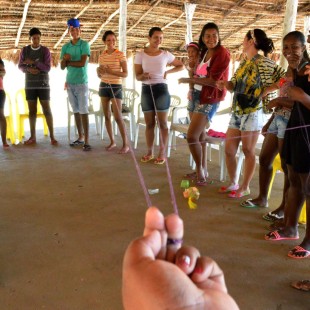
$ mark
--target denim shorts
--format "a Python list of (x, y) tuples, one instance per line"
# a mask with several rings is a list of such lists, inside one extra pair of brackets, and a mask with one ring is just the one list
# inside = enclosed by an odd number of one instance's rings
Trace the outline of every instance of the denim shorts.
[(25, 88), (26, 100), (29, 101), (37, 101), (38, 97), (40, 101), (49, 101), (50, 99), (50, 87), (47, 85), (46, 87), (40, 88)]
[(1, 89), (0, 92), (0, 109), (4, 109), (5, 99), (6, 101), (6, 96), (5, 91)]
[(67, 89), (68, 96), (71, 107), (72, 107), (73, 113), (88, 114), (88, 84), (68, 84)]
[(275, 115), (275, 116), (268, 128), (267, 132), (276, 135), (278, 139), (284, 139), (284, 137), (289, 118), (286, 117), (281, 115)]
[(265, 123), (265, 119), (262, 108), (261, 109), (254, 112), (247, 114), (241, 115), (237, 115), (233, 113), (230, 120), (228, 128), (235, 129), (237, 129), (241, 131), (260, 131)]
[(209, 118), (207, 119), (211, 122), (218, 109), (219, 105), (219, 103), (207, 104), (201, 104), (200, 101), (200, 95), (201, 91), (194, 89), (192, 94), (192, 98), (191, 105), (189, 103), (187, 108), (189, 112), (198, 113), (203, 114)]
[(154, 105), (155, 103), (156, 110), (162, 112), (166, 112), (169, 110), (170, 104), (170, 100), (171, 98), (169, 93), (167, 84), (163, 83), (158, 83), (160, 84), (154, 84), (152, 85), (142, 84), (142, 86), (141, 103), (142, 111), (145, 112), (155, 111)]
[(102, 82), (101, 81), (99, 88), (99, 96), (102, 97), (111, 98), (111, 99), (115, 97), (117, 99), (122, 99), (122, 85), (120, 84), (109, 84)]

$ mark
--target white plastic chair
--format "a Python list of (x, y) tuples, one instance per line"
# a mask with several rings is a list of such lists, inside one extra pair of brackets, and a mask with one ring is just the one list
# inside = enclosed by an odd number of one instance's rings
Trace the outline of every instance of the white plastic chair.
[[(145, 121), (143, 112), (141, 108), (141, 104), (139, 104), (138, 109), (138, 118), (136, 123), (135, 140), (134, 148), (136, 149), (137, 148), (139, 133), (140, 124), (141, 125), (145, 126)], [(175, 95), (171, 95), (171, 101), (169, 110), (168, 115), (168, 129), (169, 127), (169, 123), (173, 122), (172, 121), (172, 118), (173, 110), (178, 107), (179, 107), (181, 103), (181, 99), (180, 97)], [(156, 145), (159, 145), (159, 129), (156, 123), (155, 136)]]
[[(128, 112), (122, 112), (122, 116), (125, 122), (127, 121), (129, 122), (130, 132), (130, 141), (134, 141), (136, 127), (135, 106), (135, 102), (138, 97), (139, 97), (139, 93), (135, 90), (133, 89), (123, 88), (123, 94), (122, 105), (124, 105), (128, 108)], [(113, 121), (114, 127), (114, 133), (116, 136), (118, 131), (117, 129), (117, 125), (115, 121), (116, 120)]]

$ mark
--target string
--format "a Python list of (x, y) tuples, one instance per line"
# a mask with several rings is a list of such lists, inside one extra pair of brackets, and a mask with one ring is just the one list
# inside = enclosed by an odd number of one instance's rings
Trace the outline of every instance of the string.
[[(165, 147), (164, 147), (163, 152), (164, 152), (165, 164), (167, 176), (169, 187), (171, 199), (171, 202), (173, 206), (174, 212), (176, 214), (178, 214), (178, 208), (177, 206), (175, 194), (172, 182), (172, 179), (168, 162), (168, 158), (166, 156), (166, 152)], [(152, 86), (153, 85), (149, 84), (155, 112), (155, 117), (159, 131), (160, 143), (163, 147), (164, 146), (162, 134), (160, 129), (160, 125), (158, 119), (158, 112), (156, 106), (152, 88)]]
[[(142, 174), (141, 170), (137, 161), (130, 141), (128, 138), (128, 136), (126, 131), (125, 129), (125, 133), (127, 140), (128, 142), (129, 140), (128, 146), (129, 144), (129, 150), (132, 158), (134, 162), (134, 164), (138, 177), (140, 184), (143, 190), (144, 196), (148, 207), (151, 207), (152, 205), (151, 199), (147, 189), (146, 186), (145, 181)], [(112, 86), (111, 85), (111, 84), (109, 84), (113, 97), (116, 103), (116, 99)], [(119, 114), (121, 115), (121, 111), (119, 109), (118, 105), (116, 104), (116, 109), (117, 109)]]

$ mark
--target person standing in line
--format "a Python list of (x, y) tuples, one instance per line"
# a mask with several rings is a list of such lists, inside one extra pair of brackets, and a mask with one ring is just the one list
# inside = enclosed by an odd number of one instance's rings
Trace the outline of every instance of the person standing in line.
[[(255, 169), (256, 160), (255, 155), (255, 149), (259, 134), (264, 124), (263, 105), (262, 96), (265, 88), (280, 80), (285, 74), (284, 70), (266, 56), (274, 50), (274, 46), (272, 41), (262, 29), (255, 29), (247, 32), (243, 41), (243, 50), (246, 55), (246, 59), (241, 63), (230, 81), (218, 81), (216, 86), (220, 89), (225, 88), (234, 93), (232, 109), (232, 114), (226, 136), (225, 150), (226, 160), (226, 164), (230, 180), (230, 184), (219, 189), (219, 193), (228, 193), (228, 198), (241, 198), (250, 194), (250, 190), (249, 186), (253, 176)], [(242, 143), (242, 150), (245, 156), (245, 166), (244, 170), (243, 181), (240, 187), (237, 182), (237, 168), (236, 155), (241, 141)], [(258, 54), (259, 49), (264, 52), (264, 56)]]
[(110, 31), (106, 31), (102, 38), (102, 39), (107, 48), (99, 55), (99, 66), (97, 69), (97, 74), (101, 81), (99, 89), (99, 97), (100, 95), (105, 118), (105, 125), (110, 139), (110, 143), (105, 149), (109, 151), (115, 148), (116, 144), (114, 139), (111, 120), (111, 107), (110, 102), (112, 103), (112, 107), (114, 118), (119, 128), (123, 141), (123, 145), (118, 154), (124, 154), (128, 152), (129, 148), (125, 125), (122, 116), (122, 78), (126, 78), (128, 74), (127, 69), (127, 59), (123, 52), (120, 51), (115, 48), (116, 44), (116, 36), (114, 32)]
[(89, 128), (88, 105), (88, 59), (90, 56), (90, 48), (89, 43), (81, 39), (81, 31), (79, 19), (72, 18), (67, 21), (71, 40), (62, 47), (61, 52), (61, 70), (67, 69), (66, 83), (68, 96), (74, 115), (78, 133), (78, 139), (69, 144), (73, 147), (78, 146), (83, 146), (83, 151), (90, 151), (91, 147), (89, 143)]
[[(154, 27), (149, 30), (149, 37), (148, 35), (149, 44), (143, 51), (137, 52), (135, 59), (135, 69), (136, 79), (142, 82), (141, 105), (144, 115), (146, 125), (146, 129), (145, 133), (147, 146), (147, 153), (141, 158), (141, 162), (148, 162), (154, 159), (153, 150), (154, 145), (155, 116), (157, 116), (158, 125), (160, 129), (160, 133), (161, 137), (160, 142), (160, 147), (158, 155), (154, 162), (154, 164), (160, 165), (165, 163), (165, 156), (168, 137), (168, 132), (167, 121), (170, 104), (170, 96), (167, 83), (167, 75), (184, 69), (183, 63), (175, 58), (170, 52), (164, 51), (159, 48), (163, 40), (163, 31), (158, 27)], [(172, 68), (167, 70), (167, 65), (172, 66)]]
[(5, 69), (3, 60), (0, 57), (0, 127), (1, 135), (3, 146), (3, 148), (8, 148), (9, 146), (6, 139), (7, 131), (7, 126), (6, 119), (4, 113), (4, 107), (6, 96), (3, 85), (3, 78), (6, 72)]
[(50, 106), (50, 94), (49, 77), (48, 73), (51, 68), (51, 56), (48, 48), (40, 44), (41, 38), (41, 31), (37, 28), (32, 28), (29, 32), (29, 37), (31, 41), (31, 44), (23, 48), (21, 52), (18, 66), (21, 71), (25, 73), (25, 87), (26, 99), (28, 104), (29, 110), (30, 138), (23, 143), (26, 145), (36, 144), (36, 133), (37, 101), (39, 98), (46, 121), (49, 130), (51, 142), (52, 145), (57, 145), (58, 143), (54, 136), (53, 125), (53, 118)]
[(201, 61), (197, 66), (193, 78), (183, 78), (179, 79), (179, 83), (187, 83), (194, 84), (193, 95), (194, 109), (192, 115), (191, 120), (187, 134), (187, 139), (190, 151), (196, 164), (196, 174), (188, 174), (184, 177), (196, 179), (196, 185), (201, 186), (206, 186), (209, 182), (207, 181), (208, 173), (206, 165), (206, 127), (208, 127), (219, 106), (221, 100), (222, 102), (226, 95), (226, 89), (220, 90), (215, 87), (217, 80), (228, 79), (230, 56), (229, 51), (221, 45), (218, 26), (213, 23), (206, 23), (202, 29), (199, 40), (199, 44), (201, 51)]

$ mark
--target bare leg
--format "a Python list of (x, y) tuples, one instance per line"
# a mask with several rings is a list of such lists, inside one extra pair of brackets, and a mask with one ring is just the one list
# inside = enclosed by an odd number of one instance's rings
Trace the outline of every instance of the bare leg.
[(53, 118), (50, 106), (50, 102), (48, 101), (42, 101), (41, 104), (43, 111), (43, 112), (45, 116), (47, 125), (49, 130), (51, 142), (56, 141), (54, 135), (53, 122)]
[(267, 200), (268, 192), (272, 176), (273, 171), (273, 167), (272, 165), (275, 158), (278, 153), (278, 139), (276, 135), (268, 133), (265, 137), (260, 154), (259, 159), (260, 166), (259, 167), (259, 195), (255, 198), (250, 201), (253, 203), (262, 206), (267, 206)]
[(259, 131), (242, 131), (241, 134), (242, 146), (242, 150), (245, 156), (245, 166), (244, 170), (243, 181), (241, 185), (237, 191), (236, 192), (236, 196), (237, 194), (249, 189), (249, 185), (252, 178), (254, 174), (256, 162), (255, 153), (255, 147), (258, 139), (259, 133)]
[(75, 122), (77, 127), (78, 135), (78, 140), (80, 141), (84, 141), (84, 134), (83, 130), (81, 117), (80, 113), (74, 113)]
[(6, 138), (7, 132), (7, 126), (6, 119), (4, 115), (4, 109), (0, 109), (0, 127), (2, 142), (4, 147), (7, 147), (8, 145)]
[(105, 120), (105, 124), (108, 135), (110, 140), (110, 144), (105, 149), (109, 151), (116, 147), (113, 132), (111, 120), (111, 113), (110, 98), (106, 97), (101, 97), (101, 101), (103, 109)]
[(205, 180), (206, 176), (206, 165), (203, 161), (203, 148), (205, 148), (205, 129), (207, 122), (206, 116), (200, 113), (193, 113), (187, 134), (187, 143), (188, 141), (190, 151), (196, 164), (197, 180)]
[(81, 118), (81, 120), (84, 132), (84, 143), (87, 145), (89, 145), (89, 121), (88, 114), (80, 114)]
[(166, 152), (168, 137), (168, 128), (167, 124), (168, 112), (157, 112), (158, 122), (159, 127), (160, 131), (160, 147), (158, 157), (160, 159), (164, 159), (166, 156)]
[(36, 127), (37, 109), (37, 101), (28, 101), (29, 113), (30, 134), (30, 136), (29, 140), (36, 140)]
[[(298, 231), (297, 226), (300, 213), (302, 206), (305, 200), (305, 194), (303, 188), (305, 186), (304, 182), (306, 178), (302, 179), (300, 174), (295, 172), (292, 166), (287, 165), (288, 171), (288, 176), (290, 184), (287, 195), (284, 218), (285, 226), (280, 232), (280, 235), (283, 236), (289, 237), (298, 235)], [(307, 215), (307, 221), (308, 219), (308, 213)], [(308, 227), (308, 221), (307, 224)], [(309, 246), (310, 248), (310, 243)]]
[(227, 169), (231, 184), (236, 184), (237, 182), (237, 177), (236, 173), (237, 167), (236, 156), (239, 145), (241, 138), (241, 134), (240, 130), (236, 129), (228, 128), (227, 132), (226, 133), (225, 152), (226, 158), (226, 163)]
[(154, 141), (155, 133), (154, 135), (155, 123), (155, 112), (153, 111), (149, 111), (151, 112), (145, 112), (144, 115), (146, 126), (145, 134), (147, 147), (147, 152), (146, 156), (150, 156), (153, 155), (153, 149)]
[(113, 99), (115, 98), (111, 99), (113, 108), (113, 112), (115, 120), (117, 124), (123, 141), (123, 145), (121, 149), (118, 153), (120, 154), (124, 154), (128, 152), (129, 150), (128, 140), (127, 137), (126, 133), (126, 129), (124, 121), (122, 117), (122, 103), (120, 99)]

